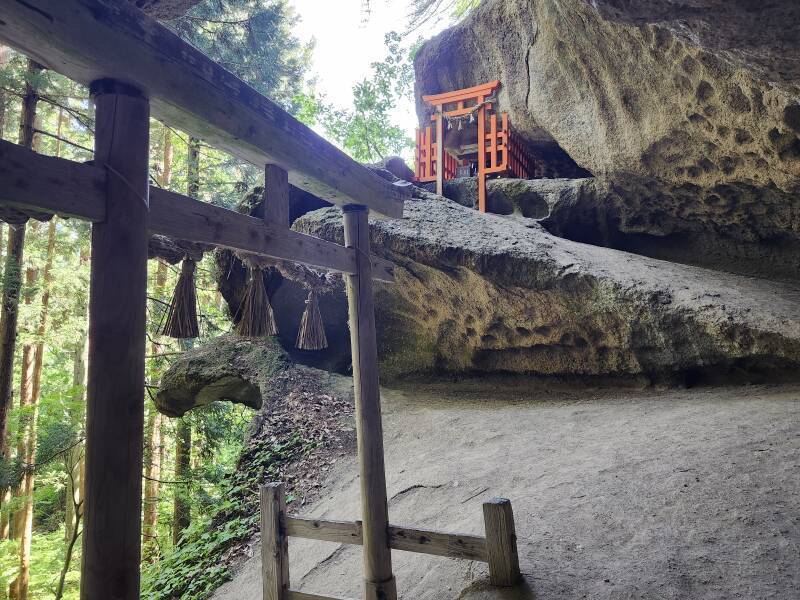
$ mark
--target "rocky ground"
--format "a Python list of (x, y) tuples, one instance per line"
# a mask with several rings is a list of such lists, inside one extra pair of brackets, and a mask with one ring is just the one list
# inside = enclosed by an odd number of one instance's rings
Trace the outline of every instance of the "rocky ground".
[[(524, 584), (514, 592), (489, 589), (485, 564), (394, 552), (394, 567), (401, 598), (411, 600), (501, 600), (584, 598), (794, 600), (800, 593), (800, 488), (800, 386), (784, 385), (663, 390), (577, 389), (544, 387), (526, 379), (423, 383), (383, 391), (390, 517), (393, 523), (479, 534), (482, 527), (481, 500), (498, 494), (513, 500)], [(359, 598), (360, 548), (301, 540), (290, 543), (292, 585), (304, 590), (350, 598)], [(333, 519), (358, 519), (358, 484), (355, 457), (336, 463), (321, 496), (306, 514)], [(215, 600), (255, 600), (261, 597), (257, 543), (253, 558), (243, 563), (233, 580), (219, 589)]]

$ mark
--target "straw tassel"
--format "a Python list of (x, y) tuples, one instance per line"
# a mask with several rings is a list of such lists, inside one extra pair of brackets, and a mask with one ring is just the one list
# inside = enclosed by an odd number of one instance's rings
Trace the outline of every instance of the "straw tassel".
[(180, 274), (170, 306), (163, 334), (170, 337), (183, 339), (199, 337), (199, 329), (198, 324), (195, 279), (195, 261), (187, 258), (183, 260)]
[(296, 348), (306, 350), (321, 350), (327, 348), (328, 344), (319, 307), (317, 290), (311, 287), (306, 302), (306, 307), (301, 322), (296, 342)]
[(277, 335), (278, 331), (273, 312), (266, 290), (261, 269), (255, 268), (249, 268), (249, 279), (241, 309), (241, 318), (238, 323), (236, 329), (239, 335), (246, 337), (264, 337)]

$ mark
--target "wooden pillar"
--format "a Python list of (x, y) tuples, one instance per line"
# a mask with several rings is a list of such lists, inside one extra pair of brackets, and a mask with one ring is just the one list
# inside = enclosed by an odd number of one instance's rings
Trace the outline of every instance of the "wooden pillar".
[(265, 168), (264, 209), (264, 220), (275, 223), (284, 228), (289, 228), (289, 190), (288, 175), (287, 171), (277, 165), (267, 164)]
[(81, 593), (82, 600), (133, 600), (139, 598), (142, 471), (144, 404), (145, 309), (147, 280), (148, 168), (149, 102), (140, 92), (120, 82), (100, 79), (91, 85), (91, 94), (96, 106), (95, 164), (107, 170), (107, 220), (92, 225), (86, 435), (86, 468)]
[(345, 245), (356, 250), (356, 275), (346, 275), (356, 412), (356, 420), (361, 492), (365, 589), (364, 600), (395, 600), (397, 596), (395, 580), (392, 571), (388, 534), (388, 517), (378, 371), (369, 235), (368, 210), (365, 206), (351, 205), (344, 207), (344, 227)]
[(496, 586), (509, 587), (515, 585), (521, 577), (518, 556), (517, 543), (512, 506), (510, 500), (501, 498), (493, 498), (483, 504), (487, 550), (491, 584)]
[(444, 160), (445, 153), (444, 140), (444, 119), (441, 105), (437, 107), (436, 124), (437, 151), (436, 162), (436, 192), (439, 196), (443, 196), (443, 186), (445, 169)]
[(288, 539), (286, 528), (286, 513), (285, 492), (284, 485), (276, 482), (260, 487), (261, 535), (262, 577), (262, 600), (288, 600), (289, 581)]
[(486, 151), (485, 114), (486, 106), (484, 105), (478, 109), (477, 123), (478, 133), (478, 175), (477, 179), (478, 193), (478, 208), (480, 212), (485, 213), (487, 209), (486, 202)]

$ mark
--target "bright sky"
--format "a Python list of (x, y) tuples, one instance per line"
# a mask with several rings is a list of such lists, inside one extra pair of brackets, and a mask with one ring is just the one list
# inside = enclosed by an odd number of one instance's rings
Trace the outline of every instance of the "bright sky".
[[(410, 0), (370, 0), (370, 14), (366, 15), (363, 9), (364, 0), (291, 0), (301, 20), (296, 33), (301, 40), (316, 39), (311, 75), (317, 79), (317, 90), (326, 96), (328, 101), (344, 109), (352, 104), (352, 85), (370, 74), (370, 62), (383, 60), (385, 56), (384, 34), (391, 31), (403, 32), (407, 29)], [(396, 122), (407, 130), (412, 138), (416, 122), (413, 104), (409, 101), (397, 110)], [(445, 27), (446, 23), (428, 25), (409, 36), (409, 44), (421, 36), (427, 39)]]

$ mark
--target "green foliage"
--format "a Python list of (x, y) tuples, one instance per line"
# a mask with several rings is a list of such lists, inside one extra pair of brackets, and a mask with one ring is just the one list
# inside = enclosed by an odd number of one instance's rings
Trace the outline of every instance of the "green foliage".
[[(59, 529), (44, 533), (33, 532), (32, 544), (36, 551), (35, 558), (31, 564), (29, 597), (33, 599), (53, 598), (64, 557), (64, 530), (62, 525)], [(4, 584), (7, 590), (8, 583), (16, 577), (18, 566), (18, 542), (11, 540), (0, 540), (0, 584)], [(68, 574), (65, 587), (64, 600), (79, 600), (79, 579), (77, 570), (73, 570)], [(73, 560), (76, 564), (80, 564), (80, 544), (77, 544)]]
[(194, 7), (189, 13), (169, 23), (177, 33), (233, 73), (287, 109), (291, 109), (293, 97), (304, 88), (304, 77), (313, 45), (301, 43), (292, 33), (298, 19), (288, 0), (208, 0)]
[(410, 52), (402, 47), (402, 36), (394, 31), (385, 36), (387, 55), (384, 61), (371, 63), (372, 75), (353, 86), (353, 107), (349, 109), (338, 109), (323, 105), (318, 110), (318, 117), (327, 134), (336, 141), (355, 159), (362, 162), (373, 162), (392, 154), (399, 154), (413, 146), (413, 142), (401, 127), (392, 123), (392, 113), (397, 106), (398, 99), (411, 96), (413, 88), (413, 68)]
[(258, 485), (264, 481), (279, 478), (282, 468), (290, 461), (310, 451), (314, 446), (295, 433), (283, 441), (270, 439), (258, 443), (225, 479), (225, 494), (207, 507), (206, 517), (195, 521), (185, 530), (177, 547), (158, 563), (144, 569), (142, 579), (142, 596), (154, 600), (201, 600), (210, 596), (211, 592), (231, 576), (222, 557), (232, 546), (248, 539), (258, 528)]
[[(431, 21), (437, 21), (443, 18), (458, 21), (480, 4), (481, 0), (411, 0), (410, 4), (411, 8), (409, 16), (409, 30), (415, 29)], [(371, 0), (365, 0), (364, 7), (368, 14), (370, 8)]]

